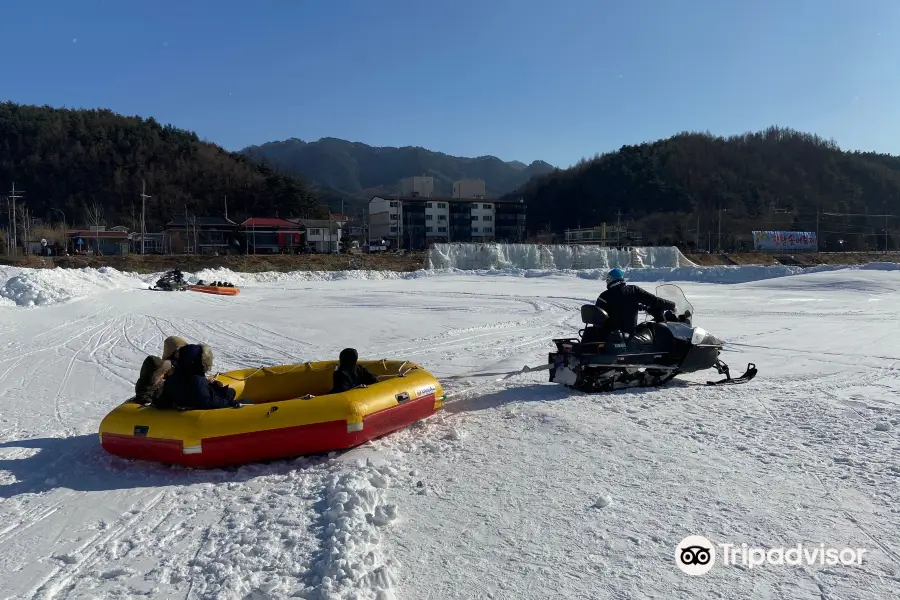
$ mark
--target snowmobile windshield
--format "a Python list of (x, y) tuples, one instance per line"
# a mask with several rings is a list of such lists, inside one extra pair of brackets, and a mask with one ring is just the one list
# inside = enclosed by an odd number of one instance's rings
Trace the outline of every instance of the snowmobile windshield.
[(694, 308), (687, 300), (683, 292), (679, 286), (672, 284), (665, 284), (657, 286), (655, 292), (657, 296), (675, 303), (674, 313), (680, 316), (689, 311), (692, 316), (694, 315)]

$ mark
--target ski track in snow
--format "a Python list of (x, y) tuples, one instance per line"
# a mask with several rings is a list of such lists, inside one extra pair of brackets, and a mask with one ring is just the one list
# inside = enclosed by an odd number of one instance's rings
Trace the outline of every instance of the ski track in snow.
[[(900, 361), (892, 308), (900, 292), (900, 273), (839, 270), (733, 285), (683, 283), (698, 325), (734, 343), (723, 356), (737, 375), (749, 360), (761, 369), (757, 379), (744, 386), (713, 388), (683, 385), (594, 396), (577, 394), (546, 382), (546, 373), (446, 382), (445, 412), (349, 452), (200, 472), (117, 459), (100, 449), (95, 429), (105, 413), (130, 395), (143, 356), (160, 351), (164, 337), (175, 334), (213, 346), (218, 370), (332, 358), (345, 346), (355, 346), (364, 358), (409, 358), (442, 377), (542, 365), (555, 337), (574, 336), (581, 325), (577, 309), (600, 292), (598, 282), (571, 276), (533, 278), (461, 275), (387, 280), (279, 281), (246, 285), (238, 298), (120, 289), (35, 309), (0, 308), (0, 598), (368, 599), (701, 597), (888, 598), (900, 591)], [(768, 547), (806, 544), (869, 549), (864, 566), (717, 567), (704, 577), (686, 577), (674, 565), (675, 544), (692, 533), (722, 542)], [(613, 502), (600, 509), (594, 503), (608, 494)], [(707, 373), (684, 379), (705, 382)]]

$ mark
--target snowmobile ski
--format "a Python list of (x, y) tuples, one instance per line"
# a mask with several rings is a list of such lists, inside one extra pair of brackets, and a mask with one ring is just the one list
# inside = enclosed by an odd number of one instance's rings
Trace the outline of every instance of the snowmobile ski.
[(727, 378), (717, 381), (707, 381), (707, 386), (737, 385), (749, 382), (755, 377), (758, 371), (754, 363), (749, 363), (746, 372), (739, 377), (733, 378), (731, 377), (729, 371), (728, 366), (721, 362), (722, 370), (719, 374), (725, 374)]

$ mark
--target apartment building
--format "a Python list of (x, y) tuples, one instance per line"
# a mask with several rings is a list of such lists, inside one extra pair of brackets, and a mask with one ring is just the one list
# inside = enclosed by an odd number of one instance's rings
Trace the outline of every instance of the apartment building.
[(434, 178), (427, 176), (416, 176), (400, 180), (400, 195), (412, 197), (430, 197), (434, 195)]
[(373, 196), (369, 203), (369, 240), (389, 239), (393, 246), (412, 250), (425, 249), (432, 243), (463, 242), (490, 242), (494, 241), (515, 242), (521, 241), (525, 235), (525, 206), (521, 199), (511, 200), (403, 196)]
[(457, 198), (483, 199), (486, 195), (486, 186), (484, 180), (460, 180), (453, 182), (452, 197)]

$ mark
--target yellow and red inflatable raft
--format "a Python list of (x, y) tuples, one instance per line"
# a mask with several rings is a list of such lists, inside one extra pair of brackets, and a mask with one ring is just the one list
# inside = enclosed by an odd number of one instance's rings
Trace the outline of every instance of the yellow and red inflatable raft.
[[(406, 361), (359, 361), (380, 379), (377, 384), (337, 394), (328, 394), (337, 360), (240, 370), (217, 374), (216, 379), (236, 390), (236, 399), (253, 403), (234, 408), (207, 410), (163, 410), (126, 401), (111, 411), (100, 424), (99, 433), (102, 446), (107, 452), (120, 457), (202, 468), (210, 468), (347, 449), (405, 427), (435, 413), (443, 406), (444, 394), (440, 382), (417, 364)], [(310, 393), (314, 398), (303, 399)]]

